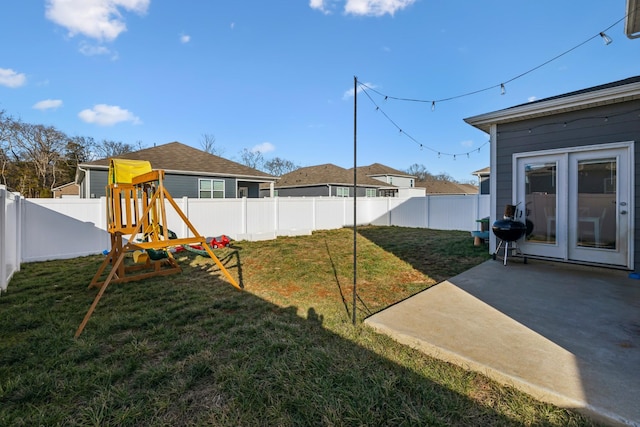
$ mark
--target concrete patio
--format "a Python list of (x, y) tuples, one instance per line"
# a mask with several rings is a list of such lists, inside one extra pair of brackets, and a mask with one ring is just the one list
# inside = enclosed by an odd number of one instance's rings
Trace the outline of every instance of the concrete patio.
[(365, 322), (375, 329), (432, 356), (482, 373), (500, 382), (522, 390), (540, 400), (576, 410), (606, 424), (640, 426), (640, 281), (627, 277), (629, 272), (532, 260), (525, 264), (519, 259), (510, 259), (505, 267), (501, 261), (488, 261), (370, 317)]

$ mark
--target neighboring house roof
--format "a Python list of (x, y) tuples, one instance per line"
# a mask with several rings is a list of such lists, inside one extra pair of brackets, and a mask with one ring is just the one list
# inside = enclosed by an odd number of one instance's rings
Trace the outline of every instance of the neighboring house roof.
[[(353, 185), (353, 170), (348, 170), (332, 164), (323, 164), (323, 165), (304, 167), (283, 175), (276, 184), (275, 188), (299, 187), (323, 185), (342, 185), (346, 186)], [(389, 185), (377, 180), (370, 178), (359, 171), (357, 175), (357, 185), (363, 187), (388, 188), (395, 188), (395, 186)]]
[(479, 177), (486, 176), (490, 175), (490, 167), (486, 167), (473, 172), (471, 174)]
[[(375, 163), (368, 166), (362, 166), (357, 168), (368, 176), (394, 176), (410, 178), (417, 178), (416, 176), (408, 174), (405, 172), (400, 171), (379, 163)], [(353, 171), (353, 167), (348, 170)]]
[(640, 37), (640, 0), (627, 0), (626, 16), (625, 23), (625, 34), (631, 39)]
[(464, 184), (458, 184), (462, 189), (466, 189), (467, 191), (466, 195), (467, 194), (477, 194), (478, 192), (478, 186), (472, 184), (466, 183), (462, 183)]
[(52, 189), (54, 197), (60, 197), (64, 195), (71, 195), (76, 196), (80, 194), (80, 189), (79, 185), (74, 182), (70, 182), (57, 187)]
[(470, 184), (460, 184), (449, 181), (433, 180), (421, 181), (416, 182), (416, 187), (421, 187), (426, 189), (426, 194), (478, 194), (478, 188)]
[(542, 117), (606, 105), (640, 99), (640, 75), (630, 78), (585, 89), (543, 99), (497, 111), (466, 118), (463, 120), (473, 126), (488, 133), (492, 124), (504, 124), (533, 118)]
[[(120, 155), (116, 158), (135, 160), (148, 160), (154, 169), (162, 169), (166, 172), (180, 173), (194, 175), (221, 175), (254, 180), (275, 181), (276, 177), (252, 168), (194, 148), (178, 142), (173, 142)], [(109, 159), (101, 159), (91, 162), (80, 164), (78, 169), (109, 169)]]

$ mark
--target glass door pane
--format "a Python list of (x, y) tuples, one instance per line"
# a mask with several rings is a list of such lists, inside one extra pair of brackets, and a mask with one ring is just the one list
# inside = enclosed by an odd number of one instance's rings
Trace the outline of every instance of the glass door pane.
[(577, 161), (577, 223), (576, 243), (578, 247), (616, 250), (616, 219), (615, 210), (617, 202), (616, 197), (617, 163), (615, 158), (605, 158), (607, 159), (581, 160)]
[(525, 200), (525, 209), (527, 224), (530, 231), (527, 237), (528, 243), (556, 244), (558, 220), (557, 219), (557, 177), (558, 167), (556, 162), (543, 162), (541, 163), (527, 162), (524, 168)]

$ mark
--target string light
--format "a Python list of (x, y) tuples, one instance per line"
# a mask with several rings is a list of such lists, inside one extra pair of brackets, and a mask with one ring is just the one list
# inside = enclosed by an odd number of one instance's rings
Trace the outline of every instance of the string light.
[(606, 45), (610, 44), (613, 40), (604, 33), (621, 22), (627, 17), (626, 15), (608, 27), (575, 46), (561, 53), (537, 66), (498, 84), (484, 88), (461, 94), (440, 99), (433, 99), (429, 100), (412, 98), (397, 97), (383, 94), (375, 89), (359, 81), (360, 85), (381, 96), (383, 96), (385, 101), (390, 100), (425, 103), (431, 103), (432, 107), (432, 111), (435, 110), (435, 103), (450, 101), (488, 91), (493, 89), (500, 88), (502, 94), (506, 93), (505, 85), (521, 78), (541, 68), (579, 48), (594, 39), (600, 37), (604, 40)]
[[(399, 134), (405, 136), (418, 145), (421, 151), (425, 148), (433, 152), (438, 154), (439, 159), (442, 155), (449, 156), (453, 156), (455, 161), (456, 156), (465, 155), (469, 156), (471, 153), (476, 151), (476, 149), (471, 150), (466, 152), (458, 153), (444, 153), (431, 148), (425, 145), (409, 134), (400, 127), (375, 101), (368, 92), (366, 85), (360, 84), (361, 92), (365, 94), (372, 103), (376, 106), (376, 110), (383, 114), (384, 117), (398, 130)], [(490, 143), (488, 141), (477, 149), (478, 154), (482, 147)]]
[(603, 40), (605, 44), (606, 45), (607, 45), (611, 44), (613, 40), (606, 34), (604, 32), (600, 32), (599, 34)]
[[(360, 81), (356, 77), (356, 81), (362, 90), (370, 100), (376, 107), (376, 111), (381, 112), (385, 117), (391, 123), (397, 128), (399, 132), (418, 144), (421, 151), (425, 146), (400, 128), (375, 102), (368, 92), (369, 91), (373, 92), (383, 97), (385, 102), (390, 100), (427, 103), (431, 103), (431, 112), (435, 111), (436, 102), (441, 102), (450, 101), (484, 92), (492, 89), (499, 88), (501, 95), (506, 95), (506, 84), (510, 83), (525, 76), (562, 57), (577, 49), (595, 38), (601, 37), (608, 46), (613, 40), (606, 35), (605, 31), (607, 31), (621, 22), (627, 17), (625, 16), (606, 28), (602, 31), (579, 44), (561, 53), (537, 66), (499, 84), (473, 91), (440, 99), (430, 100), (398, 97), (384, 94)], [(429, 147), (425, 147), (433, 152), (437, 152), (438, 158), (442, 155), (452, 156), (455, 161), (456, 156), (466, 154), (467, 158), (477, 149), (463, 153), (444, 153), (434, 150)], [(491, 142), (488, 141), (476, 150), (480, 153), (480, 149)], [(527, 132), (531, 133), (533, 129), (529, 128)], [(567, 121), (562, 124), (567, 127)], [(609, 118), (605, 117), (605, 123)]]
[(544, 123), (536, 126), (518, 129), (502, 130), (496, 134), (499, 136), (527, 131), (525, 132), (531, 133), (540, 128), (545, 128), (559, 126), (565, 128), (569, 127), (572, 123), (594, 120), (600, 120), (608, 123), (613, 118), (631, 115), (640, 117), (640, 109), (633, 110), (616, 114), (607, 116), (598, 115), (581, 117), (571, 120), (554, 122)]

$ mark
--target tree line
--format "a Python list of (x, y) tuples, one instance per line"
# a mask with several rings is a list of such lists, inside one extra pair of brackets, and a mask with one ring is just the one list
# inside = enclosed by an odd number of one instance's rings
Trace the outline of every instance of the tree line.
[[(27, 197), (52, 197), (54, 188), (74, 181), (78, 164), (115, 156), (145, 148), (140, 140), (134, 144), (105, 139), (98, 141), (86, 136), (70, 136), (52, 126), (27, 123), (15, 118), (0, 109), (0, 184)], [(252, 168), (260, 170), (275, 176), (281, 176), (300, 167), (292, 161), (278, 157), (266, 159), (262, 152), (244, 148), (239, 154), (239, 162)], [(445, 181), (456, 181), (445, 173), (435, 175), (428, 172), (425, 166), (420, 164), (413, 164), (404, 172), (416, 176), (418, 181), (440, 180)], [(212, 134), (202, 134), (200, 141), (201, 150), (221, 157), (224, 151), (220, 148)]]
[(52, 126), (27, 123), (15, 118), (0, 109), (0, 183), (12, 191), (20, 192), (24, 197), (51, 197), (55, 187), (74, 181), (78, 164), (102, 158), (115, 156), (141, 148), (141, 143), (133, 145), (117, 141), (108, 140), (96, 141), (92, 137), (78, 136), (70, 136)]
[[(78, 164), (89, 162), (99, 159), (117, 156), (145, 148), (140, 140), (134, 144), (105, 139), (98, 141), (91, 137), (83, 136), (69, 136), (53, 126), (27, 123), (8, 114), (4, 110), (0, 110), (0, 183), (12, 191), (18, 192), (28, 198), (52, 197), (54, 188), (74, 181)], [(299, 167), (291, 161), (277, 157), (267, 160), (261, 152), (245, 149), (239, 153), (240, 162), (248, 166), (276, 176), (293, 171)], [(210, 134), (202, 134), (200, 142), (202, 150), (211, 154), (221, 156), (224, 152), (216, 143), (215, 137)]]

